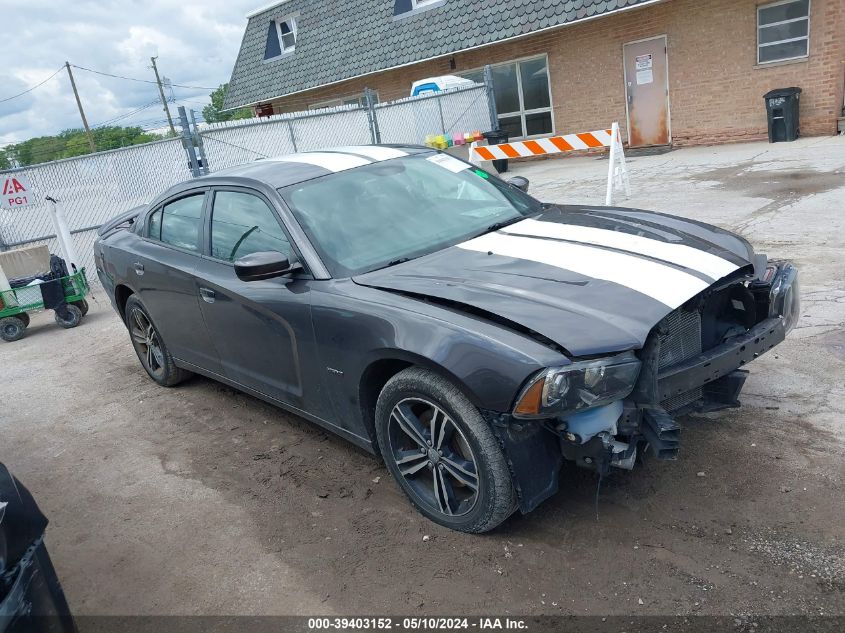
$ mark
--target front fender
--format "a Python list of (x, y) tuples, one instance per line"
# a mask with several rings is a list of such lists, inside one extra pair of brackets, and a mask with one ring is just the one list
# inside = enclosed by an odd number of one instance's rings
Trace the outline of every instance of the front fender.
[[(361, 418), (359, 396), (361, 378), (373, 363), (385, 360), (396, 360), (427, 367), (449, 377), (479, 409), (508, 413), (520, 388), (528, 377), (544, 367), (566, 361), (562, 354), (506, 327), (464, 313), (385, 291), (359, 286), (350, 281), (326, 282), (325, 292), (315, 291), (312, 296), (312, 314), (321, 362), (331, 375), (329, 379), (339, 419)], [(367, 427), (361, 419), (361, 431)]]

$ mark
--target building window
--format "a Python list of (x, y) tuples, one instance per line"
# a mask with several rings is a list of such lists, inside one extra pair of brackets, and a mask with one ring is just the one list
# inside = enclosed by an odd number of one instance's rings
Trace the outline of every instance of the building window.
[(269, 27), (264, 59), (267, 60), (271, 59), (294, 52), (297, 36), (297, 29), (296, 18), (293, 16), (271, 21)]
[(761, 6), (757, 8), (758, 24), (758, 64), (804, 58), (808, 56), (809, 48), (809, 22), (810, 0), (786, 0)]
[[(494, 93), (500, 128), (508, 131), (510, 139), (547, 135), (553, 132), (553, 125), (547, 56), (533, 58), (492, 66)], [(479, 83), (484, 83), (483, 70), (474, 70), (460, 75)]]
[[(336, 107), (340, 106), (357, 105), (364, 108), (367, 104), (366, 97), (362, 94), (358, 95), (350, 95), (322, 101), (310, 104), (308, 108), (312, 110), (316, 109)], [(377, 92), (373, 91), (374, 102), (378, 104), (378, 96)]]
[(296, 40), (296, 23), (295, 18), (290, 17), (286, 19), (276, 21), (278, 31), (278, 35), (281, 46), (282, 53), (294, 52)]
[(408, 15), (413, 15), (419, 10), (431, 8), (445, 4), (447, 0), (395, 0), (394, 7), (394, 17), (399, 18)]

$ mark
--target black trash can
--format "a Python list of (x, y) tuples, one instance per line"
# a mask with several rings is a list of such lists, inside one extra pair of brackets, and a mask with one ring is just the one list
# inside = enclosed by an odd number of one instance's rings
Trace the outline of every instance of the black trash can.
[(800, 134), (799, 123), (799, 102), (802, 89), (797, 87), (772, 90), (764, 95), (767, 110), (769, 143), (795, 141)]
[[(483, 133), (483, 135), (490, 145), (506, 143), (509, 141), (509, 135), (507, 131), (502, 129), (498, 129)], [(492, 161), (494, 169), (499, 173), (504, 173), (508, 171), (508, 159), (497, 159)]]

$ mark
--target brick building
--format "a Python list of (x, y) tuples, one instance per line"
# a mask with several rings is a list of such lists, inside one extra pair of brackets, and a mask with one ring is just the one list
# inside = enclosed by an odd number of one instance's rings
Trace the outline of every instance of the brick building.
[(230, 84), (225, 107), (253, 106), (259, 112), (284, 112), (360, 101), (365, 87), (375, 90), (382, 101), (409, 96), (412, 81), (450, 73), (478, 80), (485, 64), (492, 64), (499, 123), (515, 137), (532, 137), (597, 129), (619, 120), (625, 138), (633, 146), (666, 144), (685, 145), (766, 138), (766, 119), (763, 95), (772, 88), (801, 87), (801, 135), (833, 135), (843, 114), (843, 88), (845, 77), (845, 0), (346, 0), (283, 0), (251, 13)]

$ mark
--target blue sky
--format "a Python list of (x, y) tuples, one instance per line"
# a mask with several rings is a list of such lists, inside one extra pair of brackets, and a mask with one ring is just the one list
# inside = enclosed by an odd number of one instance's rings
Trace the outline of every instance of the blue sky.
[[(266, 0), (2, 0), (5, 48), (4, 62), (0, 67), (0, 100), (22, 91), (48, 77), (67, 61), (76, 65), (113, 74), (152, 80), (154, 76), (150, 66), (150, 55), (156, 55), (160, 73), (175, 83), (204, 87), (214, 87), (229, 80), (250, 10), (266, 4)], [(62, 71), (46, 84), (24, 96), (0, 104), (0, 146), (81, 125), (66, 72)], [(110, 78), (74, 69), (74, 75), (90, 125), (99, 124), (151, 103), (158, 98), (157, 86)], [(179, 103), (199, 111), (208, 101), (208, 89), (173, 88), (173, 95)], [(141, 122), (148, 127), (165, 118), (159, 102), (126, 119), (119, 124)]]

